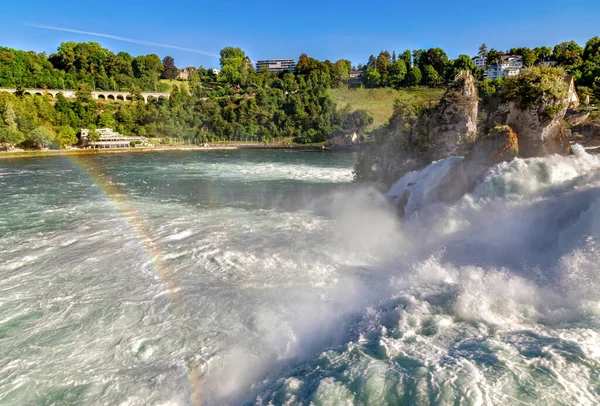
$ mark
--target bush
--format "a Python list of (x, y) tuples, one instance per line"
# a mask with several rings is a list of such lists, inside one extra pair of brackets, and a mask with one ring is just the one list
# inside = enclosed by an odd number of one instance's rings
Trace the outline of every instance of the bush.
[(568, 84), (565, 80), (567, 74), (563, 68), (540, 67), (532, 67), (518, 75), (505, 79), (502, 91), (502, 97), (506, 100), (515, 101), (521, 110), (526, 110), (535, 106), (544, 105), (548, 116), (555, 114), (566, 106), (564, 102), (567, 96), (568, 90)]
[(41, 149), (50, 146), (55, 140), (55, 133), (47, 128), (45, 127), (39, 126), (29, 133), (24, 142), (25, 146), (32, 148)]

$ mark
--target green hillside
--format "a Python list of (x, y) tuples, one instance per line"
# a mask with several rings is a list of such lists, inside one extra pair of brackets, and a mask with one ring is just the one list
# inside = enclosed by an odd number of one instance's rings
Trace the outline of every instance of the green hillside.
[(366, 110), (373, 115), (374, 121), (369, 130), (385, 124), (392, 115), (394, 102), (398, 98), (410, 101), (414, 100), (433, 101), (438, 101), (441, 97), (444, 90), (442, 89), (423, 87), (417, 87), (406, 89), (396, 90), (388, 88), (364, 89), (366, 88), (348, 89), (331, 89), (330, 93), (339, 108), (343, 108), (345, 105), (349, 104), (353, 110), (362, 109)]
[(160, 83), (167, 85), (168, 87), (166, 91), (171, 92), (173, 86), (175, 85), (179, 87), (180, 88), (183, 86), (185, 89), (189, 91), (189, 89), (188, 82), (174, 79), (162, 79), (161, 78)]

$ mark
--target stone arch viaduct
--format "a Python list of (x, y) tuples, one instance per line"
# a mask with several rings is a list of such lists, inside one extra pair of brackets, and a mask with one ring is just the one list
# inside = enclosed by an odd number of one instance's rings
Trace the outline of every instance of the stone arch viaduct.
[[(131, 93), (122, 91), (94, 91), (90, 93), (94, 99), (103, 100), (111, 100), (132, 101), (133, 97)], [(69, 99), (76, 98), (76, 92), (72, 90), (42, 89), (24, 89), (22, 94), (37, 95), (41, 96), (48, 95), (55, 99), (60, 94)], [(141, 95), (146, 103), (171, 97), (169, 92), (141, 92)], [(0, 88), (0, 92), (5, 92), (13, 94), (17, 92), (17, 89), (4, 88)]]

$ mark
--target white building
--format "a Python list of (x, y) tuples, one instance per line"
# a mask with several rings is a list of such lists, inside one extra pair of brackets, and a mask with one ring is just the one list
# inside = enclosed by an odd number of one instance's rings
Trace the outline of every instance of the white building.
[(212, 69), (212, 73), (215, 75), (219, 75), (220, 71), (221, 70), (217, 68), (213, 68), (215, 69)]
[(95, 129), (95, 131), (99, 136), (99, 141), (93, 141), (89, 139), (89, 129), (81, 129), (80, 145), (84, 148), (102, 149), (111, 148), (129, 148), (132, 142), (140, 141), (143, 145), (147, 144), (147, 137), (126, 136), (119, 134), (121, 133), (116, 132), (109, 128)]
[(486, 57), (476, 56), (478, 57), (474, 57), (473, 60), (474, 63), (477, 68), (484, 69), (486, 65), (487, 61), (487, 59)]
[(495, 64), (490, 64), (484, 73), (484, 77), (493, 80), (497, 78), (502, 78), (505, 76), (514, 76), (519, 74), (523, 69), (523, 60), (522, 56), (518, 55), (507, 55), (499, 58)]
[(258, 60), (256, 63), (256, 70), (259, 72), (262, 66), (267, 66), (270, 72), (278, 72), (285, 71), (290, 72), (295, 70), (296, 63), (294, 59), (271, 59), (267, 60)]

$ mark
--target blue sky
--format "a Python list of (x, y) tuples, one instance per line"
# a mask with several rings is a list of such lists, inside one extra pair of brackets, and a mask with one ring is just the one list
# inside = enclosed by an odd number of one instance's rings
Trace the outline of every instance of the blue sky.
[[(0, 46), (53, 53), (62, 41), (96, 41), (116, 52), (125, 51), (135, 55), (157, 53), (161, 58), (171, 54), (180, 68), (187, 65), (213, 67), (218, 65), (218, 58), (210, 55), (229, 45), (241, 47), (253, 59), (296, 57), (303, 52), (322, 60), (350, 59), (354, 64), (367, 61), (369, 55), (385, 49), (400, 52), (406, 49), (442, 47), (452, 59), (462, 53), (475, 55), (480, 44), (485, 42), (489, 48), (504, 49), (516, 46), (554, 45), (565, 40), (574, 40), (583, 45), (587, 39), (600, 34), (600, 0), (522, 0), (514, 2), (472, 1), (413, 1), (261, 0), (246, 1), (228, 0), (154, 1), (122, 0), (80, 1), (4, 0), (0, 6)], [(153, 44), (142, 44), (84, 34), (35, 27), (27, 24), (34, 24), (134, 39)], [(187, 50), (162, 47), (156, 44), (173, 45)]]

